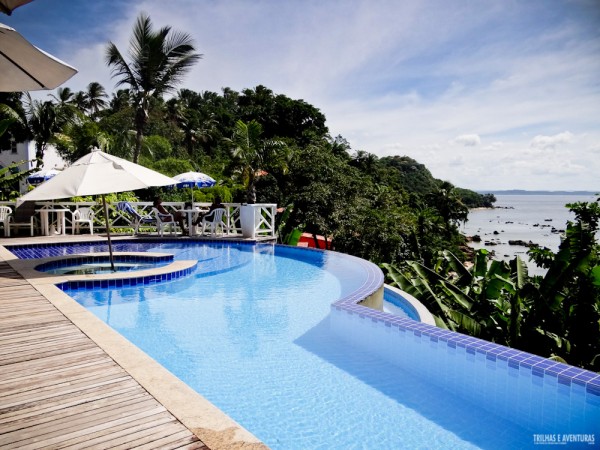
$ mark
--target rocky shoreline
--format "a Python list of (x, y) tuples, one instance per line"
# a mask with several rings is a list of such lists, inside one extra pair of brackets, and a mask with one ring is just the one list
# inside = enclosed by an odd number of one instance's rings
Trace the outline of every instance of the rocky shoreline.
[[(531, 241), (520, 240), (522, 239), (510, 240), (509, 238), (508, 242), (503, 242), (498, 238), (494, 238), (483, 240), (481, 236), (477, 234), (470, 236), (465, 236), (467, 243), (472, 242), (480, 243), (481, 241), (486, 246), (490, 246), (503, 245), (507, 244), (513, 246), (520, 246), (529, 248), (539, 245)], [(550, 228), (550, 232), (554, 234), (561, 234), (566, 231), (563, 229), (558, 229), (549, 224), (541, 224), (537, 223), (533, 225), (533, 227), (546, 228)], [(498, 236), (505, 231), (503, 230), (495, 230), (491, 233), (487, 233), (483, 236), (493, 235)], [(512, 221), (506, 221), (505, 224), (512, 224)], [(551, 219), (545, 219), (545, 221), (550, 222), (553, 220)]]

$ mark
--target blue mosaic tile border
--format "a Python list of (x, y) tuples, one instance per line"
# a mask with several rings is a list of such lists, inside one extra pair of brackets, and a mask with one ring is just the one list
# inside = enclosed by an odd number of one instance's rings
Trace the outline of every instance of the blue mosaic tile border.
[(139, 277), (116, 279), (93, 280), (75, 281), (69, 281), (56, 284), (58, 288), (64, 291), (83, 290), (89, 290), (101, 288), (112, 288), (131, 287), (141, 285), (149, 285), (173, 280), (190, 275), (195, 269), (197, 265), (193, 265), (192, 267), (164, 274), (143, 276)]
[[(101, 248), (107, 246), (106, 241), (79, 241), (75, 243), (62, 242), (30, 244), (4, 245), (5, 248), (21, 259), (34, 259), (45, 258), (51, 256), (67, 256), (71, 254), (81, 253), (80, 248), (85, 248), (88, 252), (90, 248), (97, 248), (97, 251), (108, 251)], [(245, 245), (249, 246), (258, 245), (266, 245), (270, 246), (275, 245), (270, 243), (247, 240), (242, 240), (204, 239), (200, 240), (176, 238), (147, 237), (143, 238), (113, 240), (113, 251), (121, 251), (118, 247), (122, 245), (129, 246), (133, 244), (163, 243), (218, 244), (223, 244), (232, 243), (236, 245)], [(48, 254), (47, 249), (62, 249), (67, 245), (74, 250), (70, 253), (64, 253)], [(135, 251), (128, 248), (126, 251)]]
[(587, 394), (594, 396), (596, 402), (600, 402), (600, 374), (518, 350), (483, 340), (408, 319), (391, 315), (387, 313), (375, 310), (347, 301), (339, 301), (332, 306), (338, 311), (343, 311), (351, 315), (356, 314), (363, 319), (370, 319), (375, 323), (381, 323), (383, 326), (397, 328), (399, 332), (408, 332), (421, 339), (427, 337), (434, 342), (445, 342), (449, 348), (464, 348), (467, 353), (474, 356), (479, 355), (492, 362), (499, 360), (507, 361), (509, 368), (529, 370), (533, 376), (542, 378), (551, 377), (560, 384), (567, 386), (574, 384), (585, 388)]
[[(109, 255), (97, 256), (91, 255), (89, 256), (81, 256), (73, 257), (65, 256), (65, 259), (44, 263), (35, 267), (35, 270), (42, 271), (46, 271), (66, 267), (73, 265), (77, 265), (93, 263), (104, 263), (109, 261)], [(148, 263), (158, 263), (171, 262), (175, 259), (173, 255), (156, 256), (142, 255), (114, 255), (113, 259), (115, 262)]]

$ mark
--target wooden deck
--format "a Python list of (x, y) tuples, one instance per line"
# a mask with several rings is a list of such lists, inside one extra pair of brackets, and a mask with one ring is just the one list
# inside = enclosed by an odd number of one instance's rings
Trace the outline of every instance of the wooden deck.
[(208, 449), (205, 445), (104, 352), (4, 261), (0, 260), (0, 448), (33, 448), (164, 449)]

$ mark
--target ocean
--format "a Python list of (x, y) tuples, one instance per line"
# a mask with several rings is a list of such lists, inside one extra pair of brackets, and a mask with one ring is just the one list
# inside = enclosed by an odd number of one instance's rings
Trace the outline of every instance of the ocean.
[(593, 195), (496, 195), (497, 200), (493, 209), (474, 209), (469, 212), (468, 221), (460, 227), (462, 233), (468, 236), (479, 235), (482, 242), (473, 242), (469, 244), (474, 249), (485, 248), (494, 252), (494, 259), (509, 260), (518, 255), (527, 262), (530, 275), (543, 275), (546, 271), (538, 267), (530, 261), (526, 253), (528, 248), (522, 245), (510, 245), (508, 241), (517, 241), (532, 242), (557, 252), (560, 244), (561, 232), (565, 230), (567, 221), (574, 220), (574, 216), (565, 205), (571, 203), (584, 201), (589, 202), (594, 201), (597, 197)]

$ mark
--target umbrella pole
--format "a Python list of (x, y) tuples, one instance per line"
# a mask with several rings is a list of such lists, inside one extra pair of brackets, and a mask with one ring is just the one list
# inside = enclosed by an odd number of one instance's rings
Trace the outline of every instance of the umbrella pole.
[(108, 207), (105, 199), (105, 195), (103, 194), (102, 193), (102, 198), (105, 216), (106, 231), (107, 233), (109, 252), (109, 257), (111, 266), (111, 270), (114, 272), (115, 271), (113, 254), (112, 249), (112, 244), (111, 240), (109, 220)]

